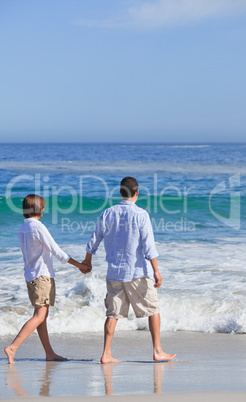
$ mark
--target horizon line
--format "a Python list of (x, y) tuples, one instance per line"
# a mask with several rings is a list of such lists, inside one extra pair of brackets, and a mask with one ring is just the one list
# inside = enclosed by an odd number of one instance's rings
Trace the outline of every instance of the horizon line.
[(150, 145), (171, 145), (175, 144), (180, 145), (203, 145), (226, 144), (246, 144), (246, 141), (185, 141), (187, 142), (179, 141), (158, 141), (154, 142), (148, 141), (144, 141), (140, 142), (140, 141), (131, 142), (127, 141), (125, 142), (103, 141), (104, 142), (98, 141), (39, 141), (35, 142), (31, 141), (0, 141), (0, 144), (11, 145), (31, 145), (36, 144), (34, 145), (51, 144), (77, 144), (100, 145), (108, 144), (115, 145), (145, 145), (143, 144)]

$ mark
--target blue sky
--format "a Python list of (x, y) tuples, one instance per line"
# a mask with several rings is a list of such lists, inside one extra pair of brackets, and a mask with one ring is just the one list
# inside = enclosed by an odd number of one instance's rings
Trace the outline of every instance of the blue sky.
[(1, 80), (0, 103), (0, 141), (36, 142), (44, 141), (103, 142), (210, 142), (245, 141), (246, 137), (246, 0), (79, 0), (0, 0), (0, 72)]

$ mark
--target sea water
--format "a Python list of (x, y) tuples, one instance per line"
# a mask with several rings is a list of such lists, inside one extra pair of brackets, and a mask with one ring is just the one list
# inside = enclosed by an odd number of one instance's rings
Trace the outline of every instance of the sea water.
[[(85, 247), (102, 211), (120, 201), (119, 182), (126, 175), (135, 176), (139, 182), (140, 192), (137, 205), (149, 211), (154, 231), (160, 272), (163, 278), (163, 285), (158, 291), (161, 308), (162, 331), (188, 331), (242, 333), (246, 332), (246, 286), (245, 251), (246, 229), (245, 220), (246, 144), (239, 144), (68, 144), (0, 144), (0, 223), (1, 238), (0, 251), (0, 335), (14, 335), (32, 314), (32, 308), (28, 299), (23, 273), (23, 261), (18, 242), (18, 230), (23, 221), (20, 206), (25, 195), (36, 192), (46, 199), (46, 209), (42, 220), (60, 246), (75, 259), (84, 260)], [(102, 243), (93, 259), (93, 271), (85, 276), (70, 264), (63, 265), (54, 258), (57, 294), (55, 307), (50, 309), (49, 329), (50, 333), (77, 333), (102, 331), (105, 318), (104, 300), (106, 292), (105, 280), (107, 267)], [(136, 319), (131, 309), (128, 319), (119, 320), (117, 329), (134, 330), (147, 328), (147, 319)]]

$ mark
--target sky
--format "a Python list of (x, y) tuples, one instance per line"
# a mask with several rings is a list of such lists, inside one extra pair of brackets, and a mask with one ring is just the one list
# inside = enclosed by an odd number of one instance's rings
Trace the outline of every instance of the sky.
[(0, 142), (197, 142), (246, 142), (246, 0), (55, 0), (0, 0)]

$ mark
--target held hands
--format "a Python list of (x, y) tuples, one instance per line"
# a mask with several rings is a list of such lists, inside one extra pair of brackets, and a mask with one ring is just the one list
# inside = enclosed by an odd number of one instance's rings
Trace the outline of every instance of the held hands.
[(92, 269), (92, 267), (90, 263), (88, 263), (85, 259), (84, 262), (83, 260), (81, 264), (80, 262), (80, 266), (79, 269), (81, 272), (81, 273), (85, 274), (90, 272)]
[(85, 274), (86, 273), (90, 272), (92, 268), (90, 261), (84, 261), (81, 263), (74, 259), (70, 257), (68, 261), (67, 262), (72, 265), (78, 267), (81, 272)]

